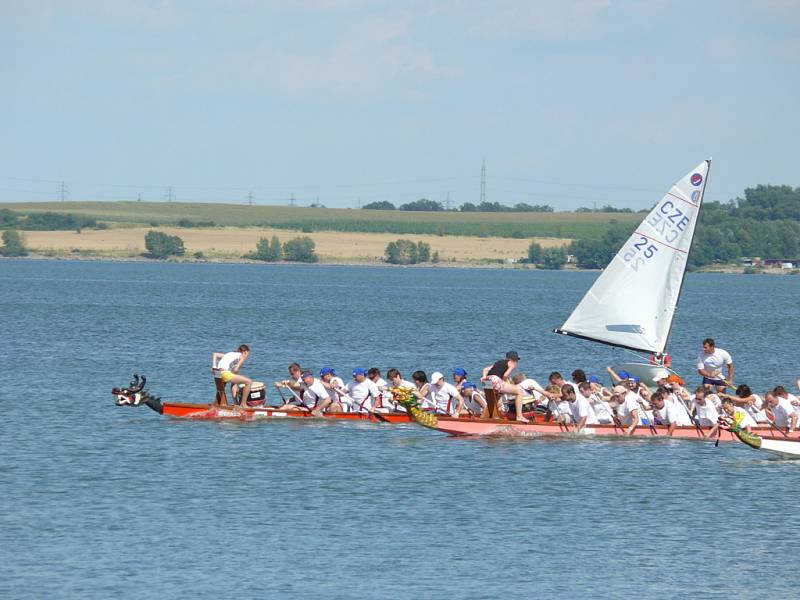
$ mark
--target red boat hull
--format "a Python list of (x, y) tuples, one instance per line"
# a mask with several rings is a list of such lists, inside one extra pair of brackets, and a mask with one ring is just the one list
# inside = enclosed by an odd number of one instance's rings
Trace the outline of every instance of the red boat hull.
[[(624, 431), (621, 427), (612, 425), (596, 425), (587, 427), (582, 430), (552, 422), (523, 423), (499, 419), (479, 419), (463, 420), (439, 415), (435, 429), (456, 436), (567, 436), (575, 437), (586, 436), (624, 436)], [(681, 426), (676, 428), (670, 437), (667, 426), (657, 425), (651, 428), (645, 425), (635, 428), (633, 435), (637, 437), (659, 437), (664, 438), (705, 439), (710, 428), (700, 428), (693, 426)], [(784, 435), (769, 426), (753, 428), (753, 432), (765, 439), (787, 439)], [(723, 431), (719, 441), (732, 441), (737, 439), (730, 431)], [(795, 440), (800, 440), (800, 432), (795, 432), (786, 435)]]

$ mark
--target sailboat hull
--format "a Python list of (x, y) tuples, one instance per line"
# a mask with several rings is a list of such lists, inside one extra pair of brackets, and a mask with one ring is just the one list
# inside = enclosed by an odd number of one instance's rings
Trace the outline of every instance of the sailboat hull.
[(653, 385), (656, 376), (666, 370), (671, 374), (679, 375), (675, 371), (665, 366), (646, 363), (622, 363), (613, 366), (614, 371), (618, 373), (623, 370), (628, 372), (632, 376), (638, 377), (643, 382), (649, 386)]

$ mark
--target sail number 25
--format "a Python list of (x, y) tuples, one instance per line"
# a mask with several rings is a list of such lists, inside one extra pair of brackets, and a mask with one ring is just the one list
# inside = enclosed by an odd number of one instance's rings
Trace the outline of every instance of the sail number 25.
[(635, 272), (647, 260), (652, 258), (658, 253), (658, 247), (651, 243), (647, 238), (640, 236), (638, 241), (635, 241), (629, 249), (623, 255), (623, 259)]

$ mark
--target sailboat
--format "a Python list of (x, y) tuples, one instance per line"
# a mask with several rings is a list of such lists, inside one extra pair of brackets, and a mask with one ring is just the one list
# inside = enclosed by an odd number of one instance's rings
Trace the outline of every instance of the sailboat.
[(659, 372), (669, 371), (669, 356), (666, 352), (675, 313), (682, 289), (688, 259), (711, 165), (711, 159), (702, 162), (674, 184), (642, 221), (598, 278), (563, 325), (554, 332), (649, 355), (644, 361), (620, 364), (613, 367), (615, 371), (624, 370), (650, 384)]

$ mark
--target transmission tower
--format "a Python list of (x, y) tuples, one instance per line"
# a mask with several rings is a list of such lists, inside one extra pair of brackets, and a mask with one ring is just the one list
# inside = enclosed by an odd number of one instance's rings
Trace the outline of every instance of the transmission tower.
[(168, 189), (167, 194), (167, 198), (168, 202), (172, 202), (173, 200), (173, 190), (172, 186), (169, 186)]
[(249, 205), (253, 205), (253, 195), (251, 190), (248, 195), (248, 203)]
[(445, 202), (445, 206), (446, 210), (450, 210), (451, 208), (451, 204), (450, 193), (448, 190)]
[(485, 160), (482, 161), (481, 176), (480, 204), (483, 204), (486, 199), (486, 173)]
[(59, 192), (61, 201), (64, 202), (66, 198), (67, 192), (66, 186), (64, 181), (61, 181)]
[(295, 196), (294, 198), (293, 192), (290, 197), (289, 204), (289, 206), (294, 207), (295, 207), (296, 203)]

